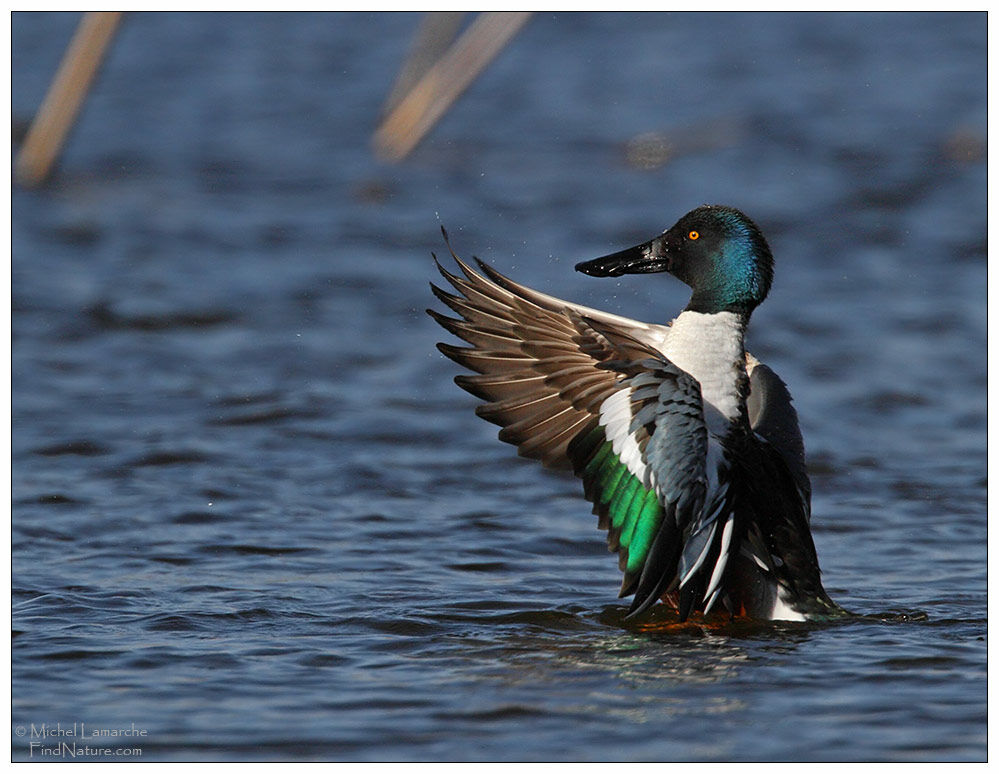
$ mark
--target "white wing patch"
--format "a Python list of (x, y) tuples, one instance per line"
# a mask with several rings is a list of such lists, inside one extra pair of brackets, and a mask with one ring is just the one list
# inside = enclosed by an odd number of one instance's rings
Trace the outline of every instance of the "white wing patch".
[(611, 441), (614, 452), (633, 475), (637, 477), (648, 490), (653, 486), (651, 471), (645, 463), (638, 445), (630, 431), (632, 417), (630, 389), (620, 389), (604, 400), (600, 408), (600, 425), (604, 427), (607, 439)]

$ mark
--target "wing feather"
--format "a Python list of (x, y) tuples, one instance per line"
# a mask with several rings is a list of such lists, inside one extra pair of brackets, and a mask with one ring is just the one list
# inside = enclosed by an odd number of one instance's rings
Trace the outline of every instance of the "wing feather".
[(811, 489), (806, 466), (804, 445), (796, 411), (793, 406), (790, 394), (785, 384), (774, 371), (751, 356), (747, 356), (748, 373), (750, 382), (750, 392), (747, 398), (747, 412), (752, 429), (772, 446), (783, 458), (805, 503), (810, 519), (810, 503)]
[[(435, 296), (460, 316), (458, 320), (428, 309), (432, 317), (447, 330), (472, 346), (466, 347), (438, 344), (440, 352), (476, 373), (455, 378), (458, 385), (487, 402), (477, 410), (483, 417), (502, 426), (501, 438), (517, 445), (521, 454), (540, 459), (548, 467), (565, 468), (574, 464), (567, 453), (572, 433), (589, 429), (602, 403), (617, 387), (622, 375), (600, 367), (601, 362), (626, 357), (626, 353), (608, 344), (604, 333), (592, 330), (579, 313), (594, 311), (538, 293), (517, 284), (479, 262), (486, 278), (450, 251), (462, 275), (448, 271), (437, 262), (438, 271), (460, 295), (455, 295), (432, 285)], [(620, 318), (620, 323), (636, 331), (653, 331), (660, 327)]]

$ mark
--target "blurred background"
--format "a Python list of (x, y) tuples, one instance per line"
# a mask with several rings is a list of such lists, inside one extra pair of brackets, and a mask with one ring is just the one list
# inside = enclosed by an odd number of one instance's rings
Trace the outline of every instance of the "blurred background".
[[(386, 101), (424, 17), (417, 14), (133, 14), (125, 16), (49, 183), (12, 190), (13, 723), (145, 728), (141, 759), (554, 760), (985, 760), (986, 701), (986, 14), (534, 14), (408, 156), (392, 164), (372, 146)], [(686, 289), (666, 276), (597, 280), (572, 272), (573, 263), (646, 240), (702, 202), (735, 205), (760, 224), (777, 257), (775, 287), (751, 323), (748, 346), (788, 382), (801, 418), (812, 477), (814, 535), (830, 595), (866, 618), (833, 628), (782, 625), (647, 632), (623, 624), (618, 571), (576, 482), (519, 459), (473, 411), (475, 400), (450, 383), (458, 368), (433, 348), (446, 335), (424, 314), (444, 224), (456, 248), (541, 291), (632, 317), (665, 323), (686, 303)], [(15, 153), (81, 17), (78, 13), (12, 14), (12, 104)], [(31, 737), (14, 732), (13, 758), (36, 759)]]

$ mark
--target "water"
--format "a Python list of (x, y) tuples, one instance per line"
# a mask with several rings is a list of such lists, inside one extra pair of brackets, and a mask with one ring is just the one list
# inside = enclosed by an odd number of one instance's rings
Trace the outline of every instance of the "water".
[[(405, 164), (390, 167), (372, 159), (369, 137), (419, 18), (412, 15), (132, 15), (127, 18), (51, 186), (13, 193), (13, 633), (12, 757), (38, 760), (41, 723), (78, 734), (64, 739), (146, 759), (488, 760), (984, 760), (986, 753), (986, 25), (984, 15), (537, 15)], [(687, 301), (683, 288), (667, 276), (598, 281), (571, 271), (573, 263), (646, 239), (701, 202), (738, 205), (764, 228), (777, 258), (776, 286), (750, 326), (749, 347), (788, 381), (801, 417), (812, 475), (815, 538), (829, 594), (865, 618), (834, 626), (776, 624), (645, 629), (624, 624), (618, 572), (574, 479), (545, 472), (495, 439), (495, 428), (473, 416), (474, 400), (450, 383), (458, 368), (433, 349), (446, 335), (424, 314), (443, 223), (456, 247), (543, 291), (634, 317), (665, 322)], [(27, 118), (38, 103), (78, 17), (16, 13), (13, 18), (13, 115)], [(663, 147), (650, 132), (672, 137), (672, 154), (662, 166)]]

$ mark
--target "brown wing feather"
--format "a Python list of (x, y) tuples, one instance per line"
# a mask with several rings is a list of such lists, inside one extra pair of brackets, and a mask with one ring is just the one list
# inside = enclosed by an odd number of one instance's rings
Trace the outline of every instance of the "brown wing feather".
[(459, 295), (452, 294), (431, 285), (436, 296), (459, 316), (458, 320), (428, 309), (429, 314), (446, 329), (472, 346), (463, 348), (439, 343), (440, 352), (476, 373), (455, 378), (457, 385), (487, 402), (476, 410), (481, 417), (501, 426), (500, 439), (517, 445), (521, 455), (540, 460), (546, 467), (571, 469), (566, 449), (573, 438), (596, 425), (600, 404), (615, 390), (621, 375), (600, 365), (611, 361), (647, 357), (650, 350), (633, 336), (656, 327), (595, 311), (527, 289), (479, 262), (482, 275), (450, 251), (462, 274), (451, 273), (437, 262), (440, 273)]

